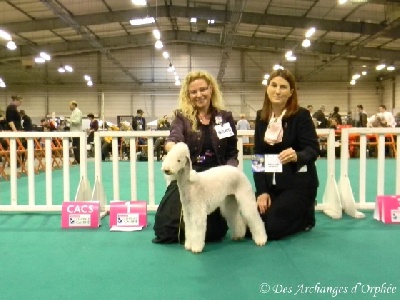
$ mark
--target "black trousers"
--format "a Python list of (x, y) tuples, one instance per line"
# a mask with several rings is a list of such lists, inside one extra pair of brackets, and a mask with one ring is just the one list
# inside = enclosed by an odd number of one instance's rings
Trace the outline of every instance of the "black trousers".
[(80, 138), (76, 137), (75, 136), (72, 140), (73, 151), (75, 159), (76, 162), (80, 163)]
[(277, 240), (304, 230), (307, 226), (314, 227), (315, 225), (315, 201), (317, 193), (317, 187), (296, 189), (278, 189), (275, 185), (270, 189), (271, 205), (266, 213), (260, 215), (264, 222), (269, 240)]

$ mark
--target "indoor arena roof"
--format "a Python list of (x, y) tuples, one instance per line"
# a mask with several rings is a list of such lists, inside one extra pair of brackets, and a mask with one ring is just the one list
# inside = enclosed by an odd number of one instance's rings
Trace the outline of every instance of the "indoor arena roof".
[[(18, 65), (22, 68), (34, 63), (34, 59), (41, 51), (45, 51), (53, 57), (77, 55), (82, 53), (99, 52), (105, 55), (123, 75), (135, 82), (140, 82), (140, 77), (120, 62), (114, 51), (118, 50), (153, 46), (155, 41), (153, 34), (153, 29), (159, 29), (163, 44), (190, 44), (217, 47), (222, 50), (218, 76), (218, 80), (223, 80), (226, 67), (229, 63), (231, 51), (239, 49), (285, 53), (291, 49), (298, 55), (318, 56), (321, 60), (302, 79), (322, 72), (339, 60), (350, 60), (378, 64), (395, 65), (395, 71), (381, 73), (386, 78), (398, 73), (400, 65), (400, 0), (349, 0), (344, 4), (339, 4), (340, 0), (222, 0), (207, 1), (187, 0), (148, 0), (145, 6), (134, 5), (131, 0), (14, 0), (0, 2), (0, 30), (6, 31), (18, 48), (13, 51), (6, 48), (7, 38), (0, 38), (0, 74), (2, 66), (22, 62)], [(155, 23), (136, 26), (130, 25), (132, 19), (154, 18)], [(309, 38), (311, 46), (307, 48), (301, 47), (306, 33), (313, 26), (316, 32)]]

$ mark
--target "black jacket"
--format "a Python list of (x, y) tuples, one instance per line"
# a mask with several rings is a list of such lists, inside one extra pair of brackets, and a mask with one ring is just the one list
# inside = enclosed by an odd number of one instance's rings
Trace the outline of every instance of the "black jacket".
[[(238, 166), (237, 133), (232, 113), (224, 110), (213, 112), (210, 122), (211, 138), (214, 150), (216, 154), (219, 165), (224, 165), (226, 164), (234, 166)], [(202, 149), (204, 137), (201, 130), (196, 132), (192, 130), (190, 121), (184, 115), (178, 111), (174, 119), (171, 124), (170, 135), (166, 140), (168, 142), (183, 142), (187, 144), (190, 150), (191, 160), (194, 161), (199, 156)], [(218, 114), (222, 119), (222, 123), (229, 122), (234, 134), (233, 136), (227, 138), (219, 139), (215, 130), (214, 131), (215, 122), (215, 118)], [(199, 122), (198, 126), (202, 126)]]
[[(284, 132), (283, 133), (282, 142), (274, 145), (267, 144), (264, 140), (264, 136), (268, 124), (260, 118), (260, 111), (258, 111), (255, 123), (254, 154), (278, 154), (282, 151), (291, 147), (296, 151), (297, 157), (297, 161), (283, 165), (282, 173), (275, 173), (276, 186), (281, 189), (304, 188), (318, 187), (319, 183), (316, 168), (315, 162), (319, 154), (319, 144), (317, 134), (312, 120), (308, 110), (301, 108), (296, 114), (288, 118), (283, 117), (282, 122)], [(259, 172), (261, 173), (253, 173), (257, 196), (263, 193), (267, 193), (272, 185), (273, 173)], [(307, 171), (303, 172), (306, 167)]]

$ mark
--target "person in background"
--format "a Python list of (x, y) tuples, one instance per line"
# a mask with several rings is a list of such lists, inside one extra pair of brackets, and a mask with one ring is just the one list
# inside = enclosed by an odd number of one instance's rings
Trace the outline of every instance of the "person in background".
[(311, 118), (313, 115), (313, 106), (311, 105), (307, 105), (307, 109), (310, 113)]
[[(286, 69), (273, 71), (269, 78), (262, 109), (257, 112), (254, 141), (255, 139), (254, 151), (255, 155), (266, 155), (266, 167), (264, 172), (253, 172), (256, 191), (257, 203), (261, 216), (264, 222), (269, 240), (280, 239), (293, 234), (310, 229), (315, 226), (315, 204), (319, 182), (315, 163), (319, 154), (319, 144), (317, 134), (309, 111), (299, 106), (294, 76)], [(274, 162), (268, 166), (268, 161)]]
[(0, 115), (0, 131), (2, 131), (6, 130), (7, 126), (6, 121), (3, 115)]
[[(249, 130), (251, 129), (250, 124), (246, 118), (246, 115), (244, 114), (240, 114), (240, 120), (237, 122), (236, 127), (237, 130)], [(247, 136), (243, 136), (242, 139), (243, 144), (249, 144), (249, 137)], [(243, 153), (245, 154), (249, 154), (251, 153), (251, 149), (248, 147), (244, 147), (243, 149)]]
[(94, 140), (94, 134), (97, 130), (98, 132), (99, 125), (98, 120), (96, 120), (93, 113), (90, 113), (86, 116), (88, 117), (90, 121), (90, 125), (88, 130), (88, 134), (87, 143), (89, 144), (93, 142)]
[(368, 119), (367, 113), (365, 111), (363, 107), (363, 105), (357, 105), (357, 109), (358, 119), (356, 123), (356, 127), (367, 127)]
[(384, 124), (383, 128), (384, 127), (395, 127), (396, 124), (395, 119), (392, 113), (391, 112), (386, 110), (386, 106), (382, 104), (383, 105), (380, 105), (378, 109), (379, 111), (377, 114), (377, 118), (378, 116), (381, 120), (382, 124)]
[(142, 109), (138, 109), (137, 111), (137, 115), (134, 118), (134, 124), (132, 124), (133, 130), (140, 131), (144, 131), (146, 128), (146, 121), (144, 117), (143, 116), (144, 113)]
[[(143, 116), (144, 113), (142, 109), (138, 109), (137, 111), (137, 115), (134, 117), (132, 126), (133, 130), (140, 131), (145, 131), (146, 129), (146, 121), (144, 117)], [(138, 137), (138, 145), (146, 145), (147, 143), (147, 139), (143, 137)]]
[(337, 125), (342, 125), (342, 119), (340, 114), (339, 113), (339, 109), (340, 111), (339, 107), (335, 106), (334, 109), (334, 110), (330, 117), (335, 119), (337, 123)]
[(317, 120), (318, 128), (327, 128), (328, 126), (327, 117), (326, 119), (325, 112), (325, 105), (322, 105), (318, 111), (314, 113), (313, 118), (315, 118)]
[[(112, 152), (112, 137), (105, 137), (102, 143), (101, 151), (102, 155), (102, 161), (105, 161), (110, 155), (111, 150)], [(120, 131), (120, 129), (119, 127), (115, 125), (110, 125), (107, 130), (112, 131)], [(121, 142), (121, 138), (118, 138), (118, 144), (122, 143)]]
[[(157, 161), (161, 161), (162, 159), (163, 154), (163, 150), (165, 143), (165, 137), (158, 137), (156, 140), (154, 145)], [(157, 130), (169, 130), (170, 128), (170, 122), (169, 124), (167, 115), (164, 115), (163, 118), (158, 121), (157, 126)]]
[[(69, 107), (72, 113), (71, 112), (70, 121), (70, 131), (73, 132), (81, 132), (82, 130), (82, 112), (79, 110), (78, 105), (76, 101), (71, 101)], [(78, 137), (74, 137), (76, 138), (72, 138), (72, 143), (75, 160), (74, 159), (73, 164), (79, 164), (80, 162), (80, 138)]]
[[(179, 95), (179, 109), (175, 111), (175, 117), (171, 124), (170, 133), (166, 140), (165, 149), (167, 153), (177, 142), (183, 142), (187, 144), (190, 151), (190, 157), (193, 169), (200, 172), (216, 166), (225, 165), (238, 166), (237, 137), (235, 123), (231, 112), (224, 109), (224, 100), (216, 79), (209, 73), (205, 71), (193, 71), (188, 73), (182, 83)], [(155, 216), (154, 228), (156, 237), (152, 242), (159, 243), (171, 243), (180, 241), (181, 225), (180, 219), (181, 209), (179, 190), (175, 179), (167, 188), (167, 192), (162, 200)], [(228, 227), (218, 208), (207, 217), (206, 242), (219, 241), (225, 237)], [(218, 131), (223, 125), (226, 131)]]
[(22, 124), (23, 130), (28, 132), (33, 130), (33, 127), (31, 118), (27, 115), (26, 116), (25, 110), (20, 110), (20, 115), (22, 120)]
[(22, 126), (20, 113), (18, 111), (18, 106), (20, 106), (22, 102), (22, 97), (20, 96), (14, 95), (12, 96), (11, 97), (11, 101), (6, 110), (6, 130), (10, 130), (15, 132), (18, 131), (22, 130)]

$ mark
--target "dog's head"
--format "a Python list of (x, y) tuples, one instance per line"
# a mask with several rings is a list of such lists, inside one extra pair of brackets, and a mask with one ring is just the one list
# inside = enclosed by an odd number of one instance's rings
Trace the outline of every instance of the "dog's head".
[(163, 161), (161, 169), (165, 174), (170, 175), (175, 175), (181, 170), (187, 167), (191, 170), (191, 166), (190, 153), (188, 146), (183, 142), (179, 142), (173, 146), (167, 154)]

